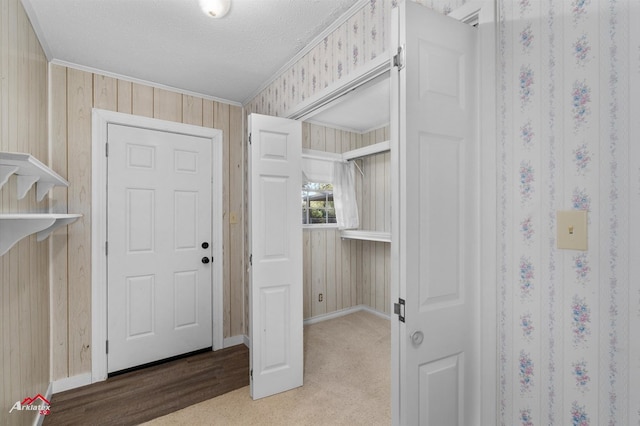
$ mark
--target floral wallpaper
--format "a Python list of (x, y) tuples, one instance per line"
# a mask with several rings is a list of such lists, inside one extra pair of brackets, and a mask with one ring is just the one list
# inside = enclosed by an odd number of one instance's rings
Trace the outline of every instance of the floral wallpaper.
[[(352, 72), (389, 50), (391, 9), (396, 6), (398, 0), (368, 0), (362, 9), (357, 11), (302, 58), (282, 74), (245, 106), (248, 113), (258, 113), (277, 116), (285, 116), (298, 105), (313, 96), (319, 96), (323, 90), (345, 78)], [(412, 0), (445, 14), (465, 3), (465, 0)]]
[[(640, 344), (630, 337), (640, 324), (640, 228), (630, 219), (639, 215), (631, 207), (640, 207), (640, 119), (640, 29), (640, 2), (631, 0), (568, 0), (564, 1), (498, 0), (498, 53), (499, 207), (499, 300), (499, 424), (504, 425), (640, 425)], [(588, 251), (556, 249), (556, 210), (588, 210)]]

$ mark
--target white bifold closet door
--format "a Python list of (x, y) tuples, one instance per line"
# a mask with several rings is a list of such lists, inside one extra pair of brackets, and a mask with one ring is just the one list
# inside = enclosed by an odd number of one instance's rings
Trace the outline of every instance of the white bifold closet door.
[(399, 306), (405, 322), (400, 322), (397, 316), (392, 319), (394, 422), (401, 425), (458, 426), (479, 424), (479, 334), (478, 203), (478, 150), (476, 29), (410, 1), (400, 2), (393, 15), (392, 46), (402, 46), (404, 50), (401, 66), (392, 68), (392, 162), (394, 181), (392, 192), (392, 282), (392, 291), (405, 301), (404, 307)]
[(301, 204), (301, 157), (302, 143), (301, 123), (294, 120), (251, 114), (249, 118), (250, 143), (249, 152), (249, 219), (251, 272), (250, 277), (250, 335), (251, 345), (250, 362), (252, 399), (259, 399), (303, 385), (303, 262)]

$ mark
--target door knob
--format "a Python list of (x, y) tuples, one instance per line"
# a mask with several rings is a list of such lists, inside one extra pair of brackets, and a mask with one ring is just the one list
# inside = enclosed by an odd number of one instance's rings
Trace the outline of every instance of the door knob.
[(206, 257), (206, 256), (201, 259), (201, 260), (203, 264), (208, 264), (210, 261), (209, 257)]
[(201, 246), (203, 249), (207, 249), (209, 247), (209, 243), (207, 242), (203, 242), (201, 245)]
[(424, 338), (424, 336), (423, 332), (419, 331), (414, 331), (410, 336), (411, 341), (413, 345), (413, 346), (417, 347), (423, 342)]

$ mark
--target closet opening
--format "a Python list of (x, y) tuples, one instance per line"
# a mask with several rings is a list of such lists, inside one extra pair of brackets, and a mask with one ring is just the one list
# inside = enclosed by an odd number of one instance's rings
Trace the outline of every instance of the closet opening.
[[(390, 136), (390, 69), (387, 61), (386, 68), (373, 71), (368, 77), (338, 93), (326, 102), (319, 102), (315, 108), (298, 117), (302, 120), (303, 168), (302, 208), (303, 226), (304, 321), (308, 324), (362, 310), (387, 318), (390, 316), (390, 233), (391, 229), (390, 164), (389, 142)], [(336, 185), (334, 171), (336, 165), (353, 163), (354, 190), (356, 211), (340, 205), (339, 197), (332, 192)], [(348, 220), (343, 227), (339, 218), (342, 209), (349, 216), (356, 215), (355, 222)]]

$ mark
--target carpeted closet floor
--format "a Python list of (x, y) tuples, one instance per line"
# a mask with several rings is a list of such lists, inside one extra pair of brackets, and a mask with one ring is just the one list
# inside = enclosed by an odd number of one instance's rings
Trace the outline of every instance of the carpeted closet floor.
[(388, 320), (362, 310), (350, 315), (306, 326), (304, 330), (305, 346), (304, 386), (281, 394), (255, 401), (249, 397), (249, 387), (245, 387), (156, 419), (144, 424), (154, 426), (175, 425), (389, 425), (391, 416), (390, 399), (390, 325)]

